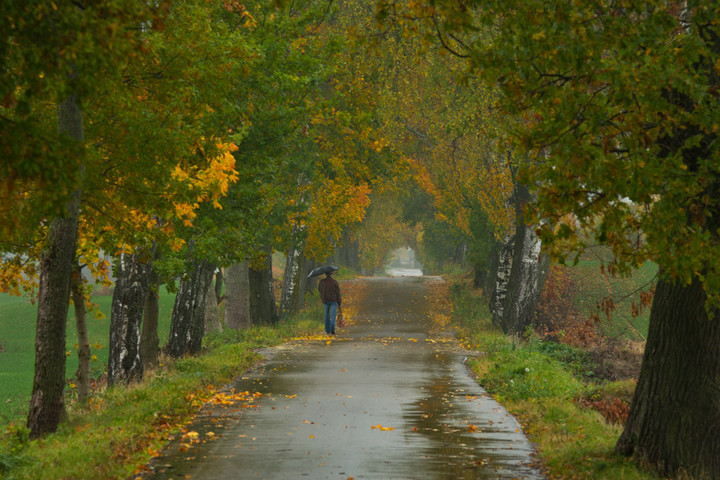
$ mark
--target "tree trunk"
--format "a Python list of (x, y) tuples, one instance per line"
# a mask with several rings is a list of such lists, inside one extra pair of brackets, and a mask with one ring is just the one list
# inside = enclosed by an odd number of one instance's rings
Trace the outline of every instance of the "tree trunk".
[(148, 287), (143, 314), (141, 338), (140, 343), (140, 356), (145, 370), (155, 367), (158, 363), (159, 349), (158, 322), (159, 322), (159, 275), (151, 268), (148, 274)]
[[(220, 316), (216, 293), (218, 291), (211, 286), (210, 290), (206, 296), (204, 323), (204, 333), (213, 332), (222, 332), (223, 328), (220, 320)], [(217, 281), (216, 279), (215, 285), (217, 285)]]
[(275, 325), (278, 320), (274, 292), (271, 249), (267, 248), (263, 267), (257, 270), (251, 266), (249, 270), (250, 302), (250, 317), (253, 325)]
[(484, 284), (482, 285), (483, 291), (483, 295), (489, 300), (493, 298), (497, 283), (498, 270), (500, 263), (500, 252), (501, 254), (503, 244), (497, 241), (495, 241), (489, 252), (488, 265), (487, 273), (484, 280)]
[(486, 277), (488, 272), (484, 265), (473, 265), (473, 272), (474, 273), (473, 280), (473, 286), (475, 289), (484, 288), (486, 281)]
[(223, 278), (224, 273), (222, 268), (219, 268), (215, 275), (214, 292), (216, 299), (215, 303), (218, 305), (222, 302)]
[(291, 245), (288, 252), (285, 271), (281, 298), (280, 311), (280, 318), (284, 319), (298, 312), (303, 306), (305, 287), (305, 281), (307, 274), (303, 275), (304, 254), (305, 242), (301, 241), (296, 244)]
[(132, 254), (120, 253), (111, 310), (108, 368), (108, 385), (113, 385), (117, 383), (127, 383), (141, 379), (143, 375), (143, 367), (141, 356), (140, 342), (141, 338), (140, 331), (146, 299), (149, 288), (149, 274), (152, 268), (152, 262), (143, 261), (142, 254), (136, 251)]
[[(522, 211), (524, 204), (530, 200), (530, 194), (526, 187), (516, 184), (515, 198), (516, 214), (516, 229), (512, 244), (503, 247), (502, 258), (506, 265), (510, 265), (509, 271), (502, 266), (498, 270), (498, 280), (502, 274), (504, 285), (500, 285), (500, 280), (494, 297), (496, 301), (493, 312), (493, 321), (502, 328), (505, 333), (513, 335), (521, 334), (529, 327), (533, 325), (535, 313), (549, 265), (549, 258), (545, 255), (541, 255), (541, 243), (532, 228), (525, 225)], [(507, 255), (513, 255), (509, 264)]]
[(307, 278), (311, 271), (319, 265), (316, 261), (305, 258), (303, 265), (302, 277), (304, 282), (304, 294), (313, 293), (317, 288), (317, 284), (318, 278), (316, 277), (312, 279)]
[(497, 258), (494, 263), (495, 269), (495, 279), (492, 291), (490, 295), (490, 310), (492, 314), (493, 324), (500, 326), (504, 317), (504, 311), (507, 292), (508, 284), (512, 269), (515, 236), (509, 236), (505, 241), (497, 250)]
[(534, 323), (535, 313), (549, 265), (549, 258), (545, 255), (541, 255), (541, 243), (532, 229), (522, 225), (516, 235), (514, 247), (512, 267), (508, 281), (502, 316), (499, 323), (506, 334), (521, 334)]
[(687, 472), (690, 478), (720, 478), (720, 396), (718, 390), (720, 376), (720, 308), (711, 308), (711, 317), (706, 310), (707, 299), (700, 281), (696, 278), (691, 285), (681, 285), (660, 280), (656, 289), (650, 315), (649, 331), (641, 369), (627, 422), (616, 448), (620, 454), (632, 455), (657, 467), (661, 476), (673, 476), (679, 472)]
[(342, 233), (342, 240), (341, 245), (337, 247), (333, 256), (334, 260), (333, 263), (351, 268), (355, 270), (359, 269), (359, 240), (357, 235), (353, 234), (346, 230)]
[(206, 297), (209, 291), (215, 267), (207, 261), (199, 261), (194, 264), (192, 271), (182, 279), (178, 290), (172, 314), (170, 336), (167, 351), (170, 356), (177, 358), (187, 354), (197, 354), (201, 350), (205, 327), (205, 313)]
[(72, 297), (75, 313), (77, 337), (78, 341), (78, 368), (76, 373), (78, 401), (84, 404), (88, 399), (90, 395), (90, 361), (91, 357), (88, 331), (86, 315), (85, 296), (83, 289), (82, 267), (76, 263), (72, 279)]
[(225, 275), (225, 323), (228, 328), (239, 329), (245, 329), (251, 327), (249, 307), (249, 292), (248, 261), (233, 265), (226, 270)]
[[(28, 426), (31, 438), (36, 438), (56, 430), (64, 410), (63, 393), (65, 382), (65, 368), (66, 364), (65, 341), (72, 273), (75, 260), (81, 192), (78, 188), (68, 205), (66, 216), (54, 219), (50, 221), (45, 245), (41, 254), (40, 263), (38, 306), (36, 329), (35, 358), (35, 370), (28, 417)], [(83, 141), (83, 119), (77, 96), (71, 95), (58, 106), (58, 129), (61, 134), (66, 133), (73, 139), (79, 142)]]

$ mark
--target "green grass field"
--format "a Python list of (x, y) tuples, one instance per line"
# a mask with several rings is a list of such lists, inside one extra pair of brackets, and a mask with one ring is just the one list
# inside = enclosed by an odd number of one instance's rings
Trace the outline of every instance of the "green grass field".
[[(37, 306), (31, 304), (27, 298), (0, 294), (0, 425), (22, 419), (27, 413), (32, 386), (34, 370), (34, 347)], [(97, 303), (105, 317), (99, 320), (88, 314), (88, 323), (91, 352), (98, 358), (91, 365), (93, 375), (100, 375), (105, 371), (108, 357), (109, 323), (112, 296), (95, 296), (92, 300)], [(71, 306), (68, 318), (66, 348), (70, 354), (67, 359), (67, 378), (73, 377), (78, 365), (76, 348), (77, 340), (74, 313)], [(159, 333), (161, 346), (165, 343), (169, 334), (170, 318), (174, 300), (174, 294), (170, 294), (161, 288), (160, 301)]]

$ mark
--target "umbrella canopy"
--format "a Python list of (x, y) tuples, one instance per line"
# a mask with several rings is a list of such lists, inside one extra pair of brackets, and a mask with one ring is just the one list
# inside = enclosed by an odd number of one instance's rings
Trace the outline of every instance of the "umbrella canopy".
[(312, 270), (308, 276), (308, 278), (309, 278), (332, 272), (339, 270), (339, 267), (334, 266), (330, 265), (324, 265), (326, 266), (321, 266), (316, 268)]

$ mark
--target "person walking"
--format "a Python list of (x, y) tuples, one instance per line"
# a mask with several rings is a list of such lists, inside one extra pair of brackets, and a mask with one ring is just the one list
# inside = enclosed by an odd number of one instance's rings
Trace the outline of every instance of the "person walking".
[(335, 329), (337, 312), (341, 307), (342, 302), (339, 284), (332, 276), (332, 272), (330, 271), (325, 273), (326, 276), (318, 282), (318, 289), (321, 300), (324, 306), (325, 318), (325, 333), (335, 335)]

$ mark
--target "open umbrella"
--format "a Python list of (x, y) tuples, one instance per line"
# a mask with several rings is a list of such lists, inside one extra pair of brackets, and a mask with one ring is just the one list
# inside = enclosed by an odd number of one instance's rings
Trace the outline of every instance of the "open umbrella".
[(316, 268), (311, 271), (307, 278), (309, 278), (321, 275), (329, 272), (333, 272), (339, 270), (339, 267), (334, 266), (330, 265), (324, 265), (326, 266), (321, 266)]

